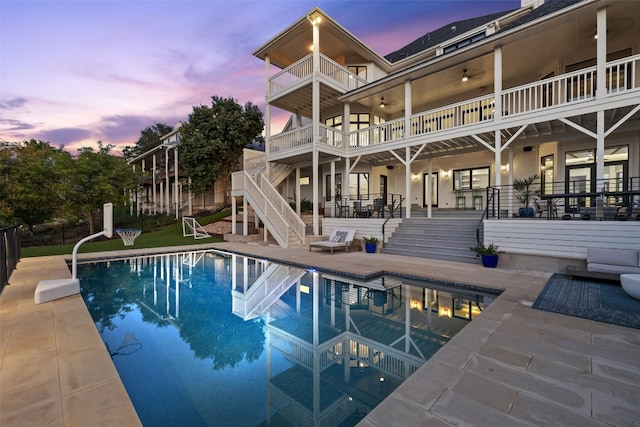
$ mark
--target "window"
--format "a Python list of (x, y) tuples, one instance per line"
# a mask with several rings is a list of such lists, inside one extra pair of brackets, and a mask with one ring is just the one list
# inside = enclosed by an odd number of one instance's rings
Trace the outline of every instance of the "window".
[(454, 190), (465, 190), (487, 188), (490, 184), (490, 167), (483, 167), (481, 168), (474, 168), (470, 169), (454, 170), (454, 178), (453, 180)]
[(348, 71), (349, 71), (364, 80), (367, 81), (367, 66), (348, 66)]
[(541, 157), (540, 169), (541, 183), (541, 188), (542, 194), (553, 194), (554, 168), (554, 155), (549, 155)]
[(369, 199), (369, 173), (350, 173), (349, 176), (349, 194), (351, 198), (359, 200), (364, 199)]
[(341, 116), (337, 116), (329, 118), (325, 120), (325, 125), (334, 128), (338, 130), (342, 130), (342, 116), (340, 115)]
[[(342, 185), (341, 180), (341, 173), (334, 174), (334, 179), (335, 193), (336, 199), (341, 199), (341, 189)], [(326, 201), (331, 201), (331, 175), (326, 175), (326, 179), (325, 184), (326, 193), (325, 197)]]
[(458, 42), (444, 47), (443, 52), (445, 54), (452, 52), (470, 45), (471, 44), (476, 43), (486, 38), (486, 32), (481, 32), (469, 37), (459, 41)]

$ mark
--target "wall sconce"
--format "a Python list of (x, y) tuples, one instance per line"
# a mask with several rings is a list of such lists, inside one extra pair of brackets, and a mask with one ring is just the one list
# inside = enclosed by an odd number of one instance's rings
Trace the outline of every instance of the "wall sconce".
[(452, 316), (452, 308), (447, 306), (440, 306), (438, 312), (439, 317), (447, 317), (451, 318)]
[(501, 164), (501, 171), (504, 175), (505, 174), (508, 172), (508, 166), (507, 164), (503, 164), (502, 166)]
[(442, 172), (441, 170), (442, 177), (445, 178), (449, 178), (450, 174), (451, 173), (447, 170), (443, 170)]
[(419, 179), (419, 175), (417, 174), (412, 174), (412, 180), (413, 182), (417, 182)]
[(467, 69), (464, 69), (463, 72), (462, 78), (462, 82), (464, 82), (468, 81), (470, 77), (467, 73)]

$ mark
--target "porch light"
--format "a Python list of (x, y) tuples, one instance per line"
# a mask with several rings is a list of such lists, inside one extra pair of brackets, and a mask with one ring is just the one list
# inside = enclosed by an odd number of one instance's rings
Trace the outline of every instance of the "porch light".
[(443, 178), (448, 178), (450, 176), (450, 172), (447, 170), (443, 170), (442, 173)]
[(385, 106), (384, 98), (385, 97), (381, 96), (380, 105), (379, 103), (380, 108), (384, 108)]
[(462, 82), (464, 82), (468, 81), (470, 77), (469, 76), (467, 73), (467, 69), (464, 69), (463, 72), (462, 78)]
[(503, 173), (507, 173), (508, 171), (508, 166), (507, 164), (503, 164), (502, 166), (501, 164), (501, 172)]

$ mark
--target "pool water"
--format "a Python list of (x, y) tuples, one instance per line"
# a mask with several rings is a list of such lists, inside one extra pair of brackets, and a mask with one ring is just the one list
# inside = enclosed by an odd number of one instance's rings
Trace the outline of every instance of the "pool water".
[(485, 308), (496, 295), (471, 288), (452, 288), (437, 283), (384, 276), (367, 282), (247, 257), (213, 251), (198, 251), (88, 263), (77, 266), (82, 295), (144, 426), (305, 426), (310, 425), (353, 426)]

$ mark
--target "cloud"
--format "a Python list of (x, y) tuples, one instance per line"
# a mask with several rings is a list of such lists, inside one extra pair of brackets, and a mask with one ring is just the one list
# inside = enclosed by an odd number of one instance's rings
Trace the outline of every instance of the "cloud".
[(24, 108), (27, 102), (25, 98), (14, 98), (9, 100), (1, 102), (0, 103), (0, 110), (15, 110)]
[(29, 130), (36, 129), (37, 125), (29, 123), (14, 119), (6, 119), (0, 118), (0, 128), (4, 131), (8, 131), (12, 132), (14, 131)]
[(88, 130), (80, 128), (60, 128), (58, 129), (53, 129), (40, 132), (40, 139), (47, 142), (50, 142), (55, 145), (64, 145), (64, 146), (81, 141), (85, 140), (91, 137), (91, 132)]
[(174, 116), (154, 117), (143, 115), (115, 115), (102, 118), (103, 119), (96, 126), (96, 132), (104, 143), (119, 145), (134, 145), (139, 138), (141, 131), (148, 127), (152, 126), (158, 122), (173, 126), (180, 120), (185, 120), (185, 117), (179, 116)]

